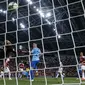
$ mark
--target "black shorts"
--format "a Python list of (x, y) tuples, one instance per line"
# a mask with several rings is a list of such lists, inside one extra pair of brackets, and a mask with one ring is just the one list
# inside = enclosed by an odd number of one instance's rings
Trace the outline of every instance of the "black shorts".
[(15, 52), (13, 51), (13, 47), (11, 46), (6, 46), (6, 57), (13, 56), (14, 56)]

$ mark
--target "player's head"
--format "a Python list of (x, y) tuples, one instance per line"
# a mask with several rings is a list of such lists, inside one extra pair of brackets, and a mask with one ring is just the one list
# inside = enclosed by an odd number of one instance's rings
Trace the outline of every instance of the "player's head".
[(83, 52), (80, 52), (80, 56), (83, 56)]
[(37, 46), (37, 44), (35, 43), (33, 43), (33, 48), (36, 48)]
[(6, 42), (6, 45), (10, 45), (12, 43), (8, 40), (4, 41)]

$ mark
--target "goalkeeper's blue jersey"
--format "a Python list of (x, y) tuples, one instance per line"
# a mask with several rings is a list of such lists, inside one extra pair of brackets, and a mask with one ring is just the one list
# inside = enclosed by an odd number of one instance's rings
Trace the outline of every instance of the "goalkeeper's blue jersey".
[(41, 53), (40, 49), (38, 48), (34, 48), (32, 49), (32, 53), (33, 57), (32, 55), (32, 61), (38, 61), (40, 56), (39, 54)]

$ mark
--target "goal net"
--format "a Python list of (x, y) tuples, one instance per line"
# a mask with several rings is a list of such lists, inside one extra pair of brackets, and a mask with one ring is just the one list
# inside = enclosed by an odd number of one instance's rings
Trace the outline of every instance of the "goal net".
[(82, 74), (80, 59), (80, 55), (81, 51), (84, 57), (85, 54), (85, 0), (0, 0), (0, 85), (83, 85), (85, 84), (85, 80), (81, 78), (85, 76), (84, 74)]

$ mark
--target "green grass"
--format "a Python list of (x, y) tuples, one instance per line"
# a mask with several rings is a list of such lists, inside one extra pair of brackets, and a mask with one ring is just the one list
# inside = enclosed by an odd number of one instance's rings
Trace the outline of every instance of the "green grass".
[[(57, 84), (61, 84), (62, 83), (62, 80), (59, 77), (57, 80), (56, 78), (51, 78), (51, 77), (49, 77), (47, 78), (47, 83), (48, 85), (57, 85)], [(32, 82), (32, 85), (45, 85), (45, 79), (44, 78), (35, 78), (35, 80)], [(64, 85), (69, 85), (70, 83), (79, 83), (79, 79), (76, 79), (76, 78), (64, 78), (64, 82), (65, 84)], [(18, 85), (30, 85), (30, 81), (27, 79), (24, 78), (23, 79), (18, 79)], [(6, 85), (16, 85), (16, 79), (8, 80), (8, 79), (6, 79)], [(0, 79), (0, 85), (4, 85), (4, 82), (3, 79)], [(81, 85), (85, 85), (85, 83)], [(66, 84), (66, 83), (69, 83), (69, 84)], [(85, 82), (85, 81), (84, 81)], [(77, 84), (76, 85), (77, 85)], [(79, 84), (78, 85), (79, 85)]]

